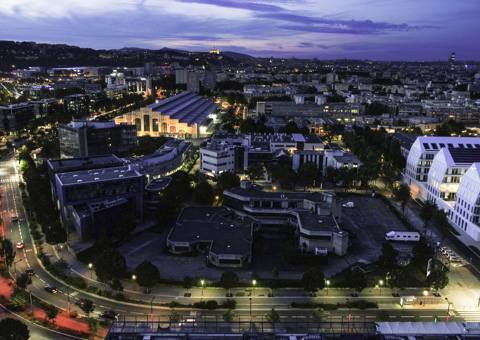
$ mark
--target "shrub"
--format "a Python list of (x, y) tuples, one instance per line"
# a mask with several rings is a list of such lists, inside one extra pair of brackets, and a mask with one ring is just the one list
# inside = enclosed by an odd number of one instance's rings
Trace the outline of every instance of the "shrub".
[(101, 296), (110, 298), (112, 296), (112, 292), (109, 290), (105, 290), (99, 289), (97, 293), (100, 297)]
[(78, 312), (76, 311), (71, 311), (69, 315), (71, 318), (77, 318), (78, 314)]
[[(181, 306), (181, 304), (176, 301), (172, 301), (168, 303), (167, 304), (166, 306), (173, 309), (174, 308)], [(197, 306), (196, 308), (198, 308)]]
[(125, 301), (125, 297), (123, 293), (117, 292), (117, 293), (113, 295), (113, 299), (117, 300), (118, 301)]
[(96, 294), (98, 292), (98, 288), (93, 286), (87, 286), (85, 290), (86, 290), (86, 292), (92, 293)]
[(214, 310), (218, 308), (219, 306), (217, 301), (215, 300), (208, 300), (205, 305), (206, 309), (210, 310)]
[(226, 299), (222, 304), (221, 308), (231, 309), (235, 309), (237, 304), (236, 300), (232, 299)]
[(43, 256), (41, 259), (42, 264), (46, 267), (51, 264), (50, 260), (47, 256)]

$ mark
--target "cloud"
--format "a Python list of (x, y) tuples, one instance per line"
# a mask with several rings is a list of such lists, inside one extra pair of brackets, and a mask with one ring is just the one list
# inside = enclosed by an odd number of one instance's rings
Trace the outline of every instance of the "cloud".
[(263, 19), (278, 20), (293, 23), (293, 25), (281, 25), (280, 27), (285, 29), (309, 32), (324, 33), (368, 35), (381, 34), (397, 31), (406, 31), (439, 28), (436, 26), (429, 25), (419, 26), (413, 26), (406, 24), (395, 24), (384, 22), (374, 22), (370, 20), (357, 21), (355, 20), (348, 21), (344, 20), (335, 20), (305, 16), (287, 13), (275, 13), (271, 14), (259, 13), (256, 16)]
[(213, 5), (219, 7), (233, 8), (254, 11), (277, 12), (285, 9), (276, 5), (272, 5), (253, 2), (244, 1), (224, 0), (177, 0), (178, 2), (187, 3), (192, 3), (209, 5)]
[(312, 43), (308, 42), (300, 42), (297, 46), (297, 47), (302, 48), (310, 48), (315, 46)]

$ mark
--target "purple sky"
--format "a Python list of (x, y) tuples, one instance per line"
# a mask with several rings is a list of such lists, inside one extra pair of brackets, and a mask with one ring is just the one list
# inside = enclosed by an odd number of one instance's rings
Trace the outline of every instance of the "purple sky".
[(379, 60), (445, 60), (455, 50), (458, 60), (480, 60), (480, 2), (476, 0), (340, 0), (334, 1), (314, 0), (69, 0), (0, 0), (0, 40), (32, 41), (51, 43), (64, 43), (83, 47), (104, 48), (141, 47), (155, 49), (166, 47), (197, 51), (205, 51), (214, 46), (221, 50), (229, 50), (264, 57), (286, 57), (330, 59), (343, 58), (353, 58)]

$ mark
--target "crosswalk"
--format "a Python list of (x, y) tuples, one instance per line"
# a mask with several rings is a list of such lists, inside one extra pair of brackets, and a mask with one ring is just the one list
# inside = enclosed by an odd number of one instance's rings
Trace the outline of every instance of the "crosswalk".
[(18, 179), (16, 178), (9, 178), (7, 179), (0, 179), (0, 183), (14, 183), (18, 182)]
[(480, 322), (480, 310), (456, 310), (457, 314), (461, 317), (467, 322)]

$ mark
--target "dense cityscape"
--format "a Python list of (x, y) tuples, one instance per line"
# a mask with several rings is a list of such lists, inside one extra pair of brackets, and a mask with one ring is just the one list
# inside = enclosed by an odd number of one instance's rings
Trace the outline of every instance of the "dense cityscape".
[[(388, 53), (378, 58), (344, 58), (308, 57), (268, 50), (269, 57), (252, 47), (224, 49), (221, 41), (206, 48), (163, 47), (86, 48), (64, 43), (47, 43), (13, 39), (0, 42), (0, 339), (317, 339), (480, 339), (480, 62), (450, 48), (435, 59), (412, 61), (415, 55), (390, 61)], [(315, 19), (331, 28), (367, 30), (372, 36), (384, 30), (405, 32), (438, 29), (435, 25), (405, 26), (382, 22)], [(261, 13), (271, 11), (284, 21), (278, 5), (227, 1), (222, 6)], [(192, 8), (205, 2), (197, 0)]]

